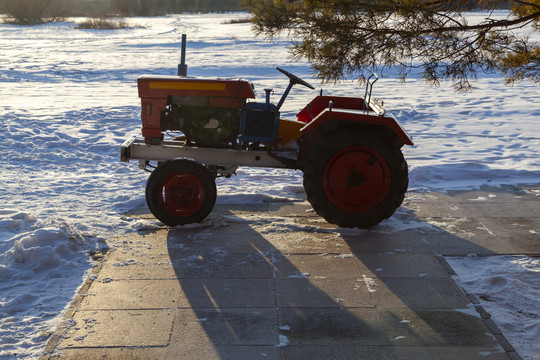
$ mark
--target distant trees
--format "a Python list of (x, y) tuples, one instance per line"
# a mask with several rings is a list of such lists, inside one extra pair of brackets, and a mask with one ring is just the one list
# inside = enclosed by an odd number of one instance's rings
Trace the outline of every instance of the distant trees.
[(166, 13), (199, 12), (213, 12), (236, 11), (240, 11), (244, 9), (241, 4), (242, 0), (109, 0), (112, 11), (125, 16), (149, 16)]
[(138, 16), (150, 16), (155, 15), (156, 11), (156, 0), (110, 0), (111, 11), (118, 13), (122, 15), (129, 16), (133, 15)]
[(167, 12), (175, 13), (186, 12), (213, 12), (236, 11), (246, 10), (241, 4), (243, 0), (157, 0), (157, 7)]
[(2, 0), (0, 3), (0, 10), (8, 16), (8, 21), (19, 24), (28, 24), (30, 25), (59, 20), (69, 15), (71, 10), (70, 4), (68, 0)]
[(240, 11), (244, 9), (241, 4), (242, 0), (0, 0), (0, 12), (8, 16), (8, 22), (29, 25), (40, 24), (46, 22), (59, 20), (72, 15), (86, 16), (90, 15), (97, 16), (151, 16), (169, 13), (196, 12), (213, 12)]

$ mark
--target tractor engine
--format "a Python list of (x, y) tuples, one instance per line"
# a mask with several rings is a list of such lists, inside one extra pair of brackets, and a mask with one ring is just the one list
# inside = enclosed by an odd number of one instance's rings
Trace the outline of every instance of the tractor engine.
[[(238, 137), (240, 118), (240, 109), (223, 107), (210, 107), (202, 104), (208, 103), (208, 97), (198, 97), (198, 99), (187, 99), (171, 96), (165, 111), (161, 112), (161, 129), (165, 132), (171, 130), (180, 130), (185, 136), (189, 144), (194, 144), (200, 147), (225, 147), (230, 144), (235, 144)], [(201, 105), (196, 104), (200, 101)]]
[[(138, 79), (138, 88), (141, 101), (142, 133), (147, 144), (159, 144), (163, 137), (163, 132), (172, 131), (180, 131), (185, 135), (187, 143), (201, 147), (211, 147), (222, 148), (231, 146), (243, 141), (263, 141), (273, 137), (277, 130), (278, 125), (275, 121), (279, 116), (271, 105), (251, 103), (246, 105), (247, 99), (255, 98), (253, 86), (250, 82), (241, 80), (202, 79), (173, 76), (145, 76)], [(263, 120), (271, 117), (271, 129), (261, 129), (260, 126), (267, 126), (268, 121)], [(263, 111), (262, 122), (254, 121)]]

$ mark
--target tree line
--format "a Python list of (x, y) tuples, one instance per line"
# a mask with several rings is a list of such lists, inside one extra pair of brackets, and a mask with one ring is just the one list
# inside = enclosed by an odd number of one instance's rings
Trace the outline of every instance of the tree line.
[(0, 0), (0, 13), (5, 14), (9, 22), (21, 24), (36, 24), (59, 20), (71, 16), (154, 16), (169, 13), (200, 12), (218, 12), (241, 11), (246, 9), (242, 5), (242, 0)]
[(124, 15), (149, 16), (167, 13), (200, 12), (217, 12), (240, 11), (245, 9), (241, 4), (243, 0), (134, 0), (108, 0), (107, 2), (112, 10)]

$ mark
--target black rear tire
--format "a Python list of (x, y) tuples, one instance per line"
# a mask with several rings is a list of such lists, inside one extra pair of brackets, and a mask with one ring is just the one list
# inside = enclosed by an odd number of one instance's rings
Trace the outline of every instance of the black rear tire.
[(146, 198), (149, 209), (156, 218), (168, 226), (182, 225), (199, 222), (205, 219), (212, 210), (215, 204), (217, 193), (215, 182), (209, 171), (202, 164), (189, 160), (182, 159), (168, 161), (158, 166), (149, 177), (146, 187)]
[(388, 138), (377, 132), (350, 128), (328, 135), (311, 150), (304, 168), (304, 186), (308, 199), (315, 211), (327, 221), (342, 227), (355, 227), (364, 228), (373, 226), (390, 217), (401, 204), (408, 186), (408, 169), (401, 150)]

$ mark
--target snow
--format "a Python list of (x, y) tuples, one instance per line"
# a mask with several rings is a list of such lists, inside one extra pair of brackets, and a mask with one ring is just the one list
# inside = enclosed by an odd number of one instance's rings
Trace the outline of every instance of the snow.
[(469, 293), (475, 294), (481, 304), (490, 315), (505, 336), (525, 360), (537, 360), (540, 353), (540, 323), (539, 318), (540, 280), (540, 259), (526, 256), (509, 256), (483, 257), (474, 256), (464, 257), (446, 257), (447, 261), (456, 273), (455, 279), (457, 283)]
[[(352, 80), (333, 85), (322, 85), (312, 78), (308, 64), (302, 61), (289, 61), (286, 37), (270, 42), (254, 36), (248, 24), (223, 24), (226, 20), (247, 16), (243, 14), (207, 14), (128, 19), (134, 28), (110, 31), (74, 29), (79, 19), (31, 27), (0, 24), (0, 164), (2, 168), (0, 178), (0, 358), (37, 358), (93, 264), (87, 253), (114, 245), (115, 235), (160, 225), (157, 221), (136, 219), (125, 215), (131, 211), (145, 207), (144, 188), (148, 174), (138, 169), (137, 163), (119, 164), (119, 147), (125, 139), (140, 132), (139, 103), (135, 79), (142, 74), (174, 75), (179, 58), (180, 35), (188, 34), (188, 75), (249, 79), (255, 84), (258, 98), (264, 99), (264, 88), (274, 88), (274, 103), (287, 87), (287, 79), (272, 68), (278, 65), (334, 95), (363, 95), (364, 89)], [(508, 88), (500, 75), (481, 76), (475, 84), (477, 88), (472, 94), (456, 94), (450, 83), (434, 88), (413, 77), (403, 85), (390, 69), (374, 86), (374, 96), (385, 100), (385, 107), (414, 136), (415, 146), (402, 148), (410, 168), (410, 191), (439, 190), (508, 184), (540, 184), (540, 90), (527, 82)], [(303, 191), (301, 171), (240, 168), (234, 178), (218, 180), (218, 204), (244, 204), (300, 199)], [(297, 85), (282, 108), (282, 117), (291, 118), (317, 93)], [(408, 223), (399, 213), (380, 225), (380, 231), (389, 232), (418, 227), (418, 223)], [(503, 273), (502, 278), (512, 284), (514, 275)], [(510, 268), (513, 260), (502, 263), (501, 268)], [(276, 229), (270, 218), (267, 231)], [(483, 15), (471, 14), (474, 22)], [(363, 279), (375, 290), (371, 279)], [(295, 224), (280, 224), (294, 229)], [(287, 341), (285, 336), (280, 341), (284, 346)]]
[(85, 240), (69, 225), (55, 222), (41, 223), (28, 213), (5, 209), (0, 212), (0, 356), (12, 353), (18, 354), (21, 358), (25, 355), (38, 355), (37, 351), (43, 347), (44, 343), (61, 320), (58, 314), (62, 313), (71, 300), (74, 292), (81, 284), (81, 280), (91, 266), (84, 249), (89, 250)]

